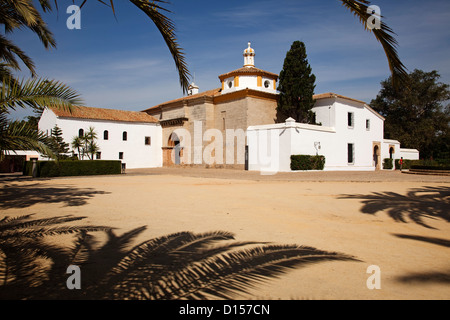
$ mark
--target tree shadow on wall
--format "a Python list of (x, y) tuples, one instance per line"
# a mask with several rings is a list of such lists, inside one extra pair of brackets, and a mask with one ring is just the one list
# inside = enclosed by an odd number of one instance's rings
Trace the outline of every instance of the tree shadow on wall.
[(411, 189), (404, 195), (393, 192), (378, 192), (367, 195), (342, 195), (338, 199), (360, 199), (364, 205), (361, 209), (361, 212), (373, 215), (381, 211), (386, 211), (391, 218), (398, 222), (407, 222), (407, 218), (418, 224), (427, 228), (435, 229), (424, 222), (423, 218), (436, 219), (442, 219), (450, 223), (450, 188), (442, 186), (440, 187), (427, 187)]
[[(0, 221), (0, 299), (93, 299), (97, 300), (148, 299), (168, 300), (173, 299), (232, 299), (235, 295), (248, 292), (250, 288), (282, 275), (293, 269), (324, 261), (360, 261), (353, 257), (340, 253), (323, 251), (312, 247), (292, 245), (277, 245), (258, 242), (236, 242), (232, 233), (219, 231), (196, 234), (189, 232), (181, 232), (148, 240), (132, 247), (134, 241), (147, 227), (140, 227), (118, 236), (114, 232), (112, 228), (95, 226), (85, 227), (74, 227), (54, 226), (75, 219), (68, 217), (59, 217), (43, 220), (30, 220), (30, 216), (14, 218), (6, 218)], [(79, 266), (81, 271), (81, 290), (69, 290), (66, 284), (70, 275), (66, 273), (69, 265)], [(44, 237), (73, 232), (73, 243), (69, 246), (65, 247), (44, 241)], [(103, 232), (107, 239), (100, 242), (91, 232)]]
[(80, 189), (69, 186), (51, 187), (44, 186), (38, 183), (28, 185), (18, 185), (14, 184), (8, 185), (4, 185), (0, 190), (0, 208), (4, 209), (17, 208), (25, 208), (40, 203), (65, 203), (65, 206), (81, 206), (86, 204), (87, 200), (99, 194), (108, 194), (107, 192), (101, 191), (96, 191), (90, 188), (86, 189)]

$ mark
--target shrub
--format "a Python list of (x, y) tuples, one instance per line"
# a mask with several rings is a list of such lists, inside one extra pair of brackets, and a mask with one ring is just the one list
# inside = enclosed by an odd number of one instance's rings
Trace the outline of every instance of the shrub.
[(291, 170), (297, 171), (300, 170), (323, 170), (325, 165), (325, 157), (323, 156), (298, 155), (292, 155), (291, 158)]
[[(65, 160), (63, 161), (37, 161), (37, 177), (77, 176), (96, 175), (121, 174), (121, 161), (94, 160), (82, 161)], [(24, 175), (32, 176), (32, 162), (27, 162), (24, 168)]]
[[(410, 169), (411, 163), (414, 160), (408, 160), (404, 159), (403, 162), (402, 169)], [(400, 164), (400, 159), (396, 159), (395, 162), (395, 168), (396, 170), (400, 170), (401, 169)]]
[[(450, 160), (448, 159), (438, 159), (434, 160), (403, 160), (403, 164), (402, 168), (405, 169), (416, 169), (439, 170), (450, 170)], [(399, 160), (395, 160), (395, 165), (396, 169), (400, 169)]]
[(383, 169), (392, 169), (393, 167), (393, 159), (389, 158), (385, 158), (383, 162)]

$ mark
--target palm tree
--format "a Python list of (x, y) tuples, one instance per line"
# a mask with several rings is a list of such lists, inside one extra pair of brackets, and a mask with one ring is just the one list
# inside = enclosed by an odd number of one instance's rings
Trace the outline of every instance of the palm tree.
[[(161, 12), (169, 13), (171, 12), (161, 5), (168, 4), (168, 1), (162, 0), (128, 0), (134, 5), (147, 15), (147, 16), (155, 25), (163, 37), (169, 49), (174, 61), (179, 74), (180, 84), (184, 92), (187, 92), (190, 74), (188, 70), (183, 51), (177, 42), (175, 31), (174, 22)], [(6, 32), (11, 32), (16, 29), (22, 27), (26, 27), (34, 31), (39, 37), (46, 48), (55, 46), (56, 45), (52, 35), (33, 4), (31, 0), (20, 0), (14, 1), (4, 0), (0, 0), (0, 24), (4, 24)], [(398, 56), (396, 48), (398, 44), (394, 36), (394, 31), (382, 21), (380, 29), (369, 30), (367, 27), (367, 22), (371, 15), (366, 11), (370, 5), (370, 1), (364, 0), (340, 0), (343, 6), (352, 12), (361, 22), (364, 26), (366, 30), (373, 32), (376, 38), (381, 44), (387, 57), (392, 76), (392, 81), (396, 84), (407, 77), (407, 72), (405, 67)], [(15, 69), (20, 68), (14, 56), (18, 56), (33, 73), (34, 67), (32, 60), (19, 48), (3, 36), (0, 35), (0, 59), (9, 63)], [(49, 0), (40, 0), (39, 2), (43, 11), (51, 11), (52, 8)], [(110, 6), (115, 15), (114, 0), (109, 0)], [(104, 4), (104, 0), (96, 0)], [(81, 7), (88, 1), (84, 0)], [(56, 7), (58, 2), (54, 0)]]
[(41, 132), (38, 131), (25, 121), (9, 121), (7, 118), (7, 113), (1, 110), (0, 111), (0, 161), (3, 160), (8, 151), (23, 150), (33, 150), (52, 158), (56, 156), (51, 149), (51, 142), (48, 137)]
[[(245, 293), (253, 286), (284, 274), (291, 269), (323, 261), (358, 261), (353, 257), (343, 254), (319, 250), (314, 248), (294, 245), (274, 245), (251, 242), (229, 242), (235, 238), (232, 233), (220, 231), (197, 234), (190, 232), (181, 232), (148, 240), (130, 248), (136, 237), (144, 231), (146, 227), (140, 227), (117, 237), (110, 228), (103, 228), (108, 238), (100, 247), (95, 237), (88, 233), (89, 229), (80, 231), (75, 228), (77, 237), (70, 248), (62, 248), (54, 245), (46, 246), (43, 242), (29, 244), (29, 240), (13, 242), (14, 236), (8, 238), (9, 243), (14, 243), (16, 256), (6, 255), (8, 263), (2, 274), (0, 250), (0, 293), (15, 292), (19, 294), (14, 298), (79, 299), (206, 299), (210, 298), (231, 299), (237, 294)], [(82, 273), (82, 290), (67, 290), (66, 285), (67, 275), (66, 270), (69, 265), (78, 265)], [(44, 270), (37, 269), (33, 261), (35, 251), (51, 260), (50, 267)], [(14, 281), (17, 270), (21, 272), (20, 282)], [(0, 248), (2, 251), (2, 230), (0, 221)], [(28, 258), (21, 255), (30, 251), (32, 256)], [(24, 251), (19, 250), (21, 245), (26, 245), (28, 249)], [(14, 269), (16, 258), (20, 264)], [(13, 274), (6, 278), (9, 269)], [(23, 238), (22, 232), (19, 236)]]
[[(36, 34), (47, 49), (57, 46), (52, 34), (43, 20), (40, 14), (33, 4), (31, 0), (0, 0), (0, 22), (4, 27), (5, 33), (11, 33), (17, 29), (28, 28)], [(4, 36), (0, 34), (0, 60), (6, 62), (13, 70), (20, 70), (19, 62), (16, 57), (21, 60), (34, 76), (36, 75), (34, 63), (30, 57), (25, 54), (22, 50)], [(48, 0), (39, 0), (41, 7), (44, 11), (52, 10)]]
[(343, 6), (350, 10), (360, 21), (364, 25), (365, 29), (373, 33), (375, 37), (381, 44), (387, 57), (392, 76), (392, 82), (396, 87), (408, 77), (408, 73), (404, 65), (399, 58), (396, 47), (397, 47), (398, 43), (394, 36), (395, 34), (393, 30), (382, 21), (381, 22), (380, 28), (369, 29), (367, 23), (372, 15), (367, 11), (370, 5), (370, 1), (364, 0), (340, 0)]
[(22, 149), (35, 150), (47, 155), (54, 155), (46, 143), (48, 142), (47, 138), (43, 133), (38, 131), (22, 122), (12, 122), (7, 119), (10, 110), (14, 110), (18, 107), (24, 108), (29, 106), (34, 110), (42, 111), (46, 107), (52, 107), (71, 110), (72, 106), (82, 104), (82, 100), (79, 97), (78, 93), (66, 85), (57, 81), (40, 78), (35, 78), (19, 81), (8, 76), (4, 76), (0, 85), (0, 158), (4, 156), (7, 150), (13, 150)]
[(94, 155), (100, 150), (98, 146), (95, 141), (97, 138), (97, 133), (95, 132), (95, 128), (91, 127), (90, 126), (88, 130), (85, 134), (83, 138), (82, 136), (82, 140), (84, 144), (83, 151), (83, 153), (87, 154), (90, 160), (94, 160)]
[(72, 144), (72, 148), (77, 150), (78, 154), (78, 159), (81, 160), (84, 158), (84, 152), (82, 155), (83, 145), (84, 145), (81, 137), (77, 136), (75, 136), (72, 141), (71, 144)]
[[(52, 34), (36, 8), (32, 0), (0, 0), (0, 24), (4, 25), (7, 34), (19, 28), (28, 28), (38, 35), (39, 38), (46, 48), (56, 47), (56, 43)], [(169, 3), (164, 0), (128, 0), (134, 5), (142, 11), (156, 26), (165, 41), (174, 60), (179, 75), (180, 83), (184, 93), (187, 92), (190, 75), (182, 48), (178, 44), (175, 32), (175, 26), (171, 19), (161, 12), (171, 13), (161, 5)], [(16, 56), (21, 60), (35, 77), (35, 67), (32, 59), (28, 56), (18, 47), (4, 36), (0, 34), (0, 60), (4, 61), (10, 65), (14, 70), (21, 70)], [(44, 12), (52, 11), (52, 7), (49, 0), (39, 0), (39, 3)], [(110, 0), (110, 5), (115, 15), (114, 1)], [(84, 0), (81, 5), (82, 8), (88, 0)], [(56, 7), (58, 3), (57, 0), (53, 0)], [(102, 0), (96, 0), (102, 3), (107, 4)]]

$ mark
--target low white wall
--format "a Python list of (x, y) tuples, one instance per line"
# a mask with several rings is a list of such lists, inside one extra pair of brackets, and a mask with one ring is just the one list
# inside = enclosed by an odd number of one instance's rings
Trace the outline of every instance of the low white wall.
[[(249, 170), (253, 171), (270, 172), (290, 172), (290, 155), (321, 155), (325, 156), (326, 161), (324, 170), (333, 171), (371, 171), (375, 170), (373, 158), (373, 138), (370, 133), (351, 135), (346, 132), (342, 135), (335, 131), (335, 128), (329, 127), (296, 123), (288, 120), (285, 124), (281, 124), (249, 127), (247, 133), (247, 138), (249, 150)], [(349, 164), (348, 161), (348, 143), (354, 143), (354, 162)]]
[(420, 158), (420, 152), (416, 149), (400, 149), (400, 155), (399, 159), (401, 157), (406, 160), (419, 160)]

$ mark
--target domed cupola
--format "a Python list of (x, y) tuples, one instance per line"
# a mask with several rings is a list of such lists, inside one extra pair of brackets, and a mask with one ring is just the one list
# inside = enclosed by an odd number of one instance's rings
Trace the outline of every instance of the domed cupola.
[(221, 93), (225, 94), (237, 91), (249, 89), (253, 90), (262, 91), (268, 93), (276, 94), (276, 84), (278, 79), (278, 75), (255, 67), (255, 50), (251, 46), (250, 41), (247, 48), (244, 51), (244, 66), (236, 70), (220, 75), (219, 78), (222, 84), (222, 89)]

